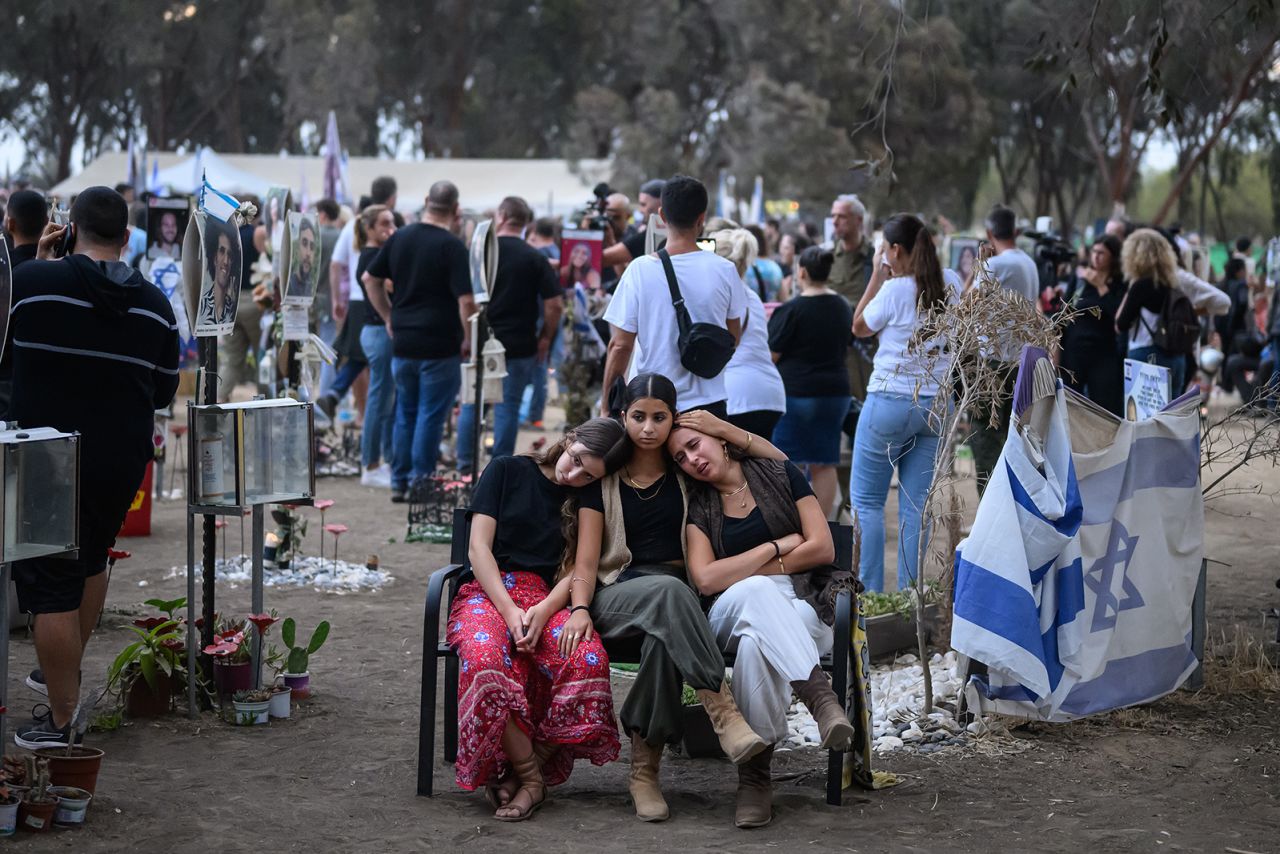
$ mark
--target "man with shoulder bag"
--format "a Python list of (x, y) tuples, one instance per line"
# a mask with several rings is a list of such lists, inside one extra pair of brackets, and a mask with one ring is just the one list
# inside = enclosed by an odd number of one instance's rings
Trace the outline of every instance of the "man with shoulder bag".
[[(661, 215), (668, 229), (667, 247), (657, 255), (638, 258), (628, 266), (603, 317), (612, 326), (604, 377), (605, 400), (601, 408), (607, 415), (609, 391), (617, 380), (649, 371), (665, 375), (674, 383), (681, 410), (704, 409), (725, 418), (727, 401), (723, 371), (740, 339), (746, 308), (746, 293), (733, 263), (711, 252), (702, 252), (697, 242), (705, 223), (708, 201), (706, 187), (695, 178), (676, 175), (663, 186)], [(627, 371), (638, 342), (640, 353)]]

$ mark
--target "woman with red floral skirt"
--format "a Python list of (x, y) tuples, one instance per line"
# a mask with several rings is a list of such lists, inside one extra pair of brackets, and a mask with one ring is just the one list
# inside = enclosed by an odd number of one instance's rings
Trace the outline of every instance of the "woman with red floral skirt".
[(598, 637), (570, 638), (564, 627), (571, 614), (571, 577), (552, 587), (564, 554), (560, 512), (569, 491), (605, 476), (622, 443), (623, 427), (611, 419), (597, 418), (580, 425), (542, 455), (504, 457), (493, 460), (483, 473), (473, 495), (469, 554), (475, 579), (461, 587), (451, 607), (447, 639), (459, 654), (459, 738), (456, 774), (458, 785), (470, 791), (482, 785), (499, 821), (523, 821), (532, 815), (546, 799), (546, 787), (566, 780), (576, 759), (585, 758), (600, 766), (617, 758), (620, 749), (610, 687), (608, 659)]

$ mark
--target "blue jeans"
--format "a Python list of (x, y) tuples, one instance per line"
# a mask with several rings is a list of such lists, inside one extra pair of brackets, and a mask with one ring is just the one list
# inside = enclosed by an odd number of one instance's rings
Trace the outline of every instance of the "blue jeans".
[(1127, 358), (1135, 361), (1152, 363), (1169, 369), (1171, 387), (1170, 402), (1180, 396), (1186, 387), (1186, 378), (1185, 374), (1186, 364), (1185, 358), (1179, 354), (1168, 354), (1153, 346), (1148, 346), (1129, 350)]
[(457, 397), (461, 382), (461, 356), (436, 359), (401, 358), (392, 356), (392, 369), (396, 390), (396, 416), (394, 434), (394, 454), (392, 462), (392, 485), (394, 489), (406, 489), (415, 478), (434, 473), (445, 422)]
[(368, 325), (361, 328), (360, 342), (367, 359), (370, 375), (361, 445), (362, 464), (366, 469), (384, 460), (389, 461), (393, 458), (393, 430), (395, 422), (395, 382), (392, 372), (392, 342), (384, 326)]
[[(545, 373), (545, 366), (538, 366), (536, 356), (516, 358), (507, 358), (506, 363), (507, 376), (503, 379), (503, 402), (495, 404), (493, 457), (508, 456), (514, 453), (519, 423), (519, 412), (523, 390), (532, 380), (536, 372)], [(473, 450), (475, 409), (473, 397), (469, 402), (464, 402), (460, 411), (457, 434), (457, 456), (459, 469), (476, 468), (472, 455)]]
[(932, 479), (936, 452), (940, 439), (936, 419), (931, 418), (932, 397), (922, 397), (913, 402), (912, 396), (872, 391), (867, 397), (860, 416), (855, 436), (850, 487), (851, 504), (857, 513), (862, 533), (860, 567), (861, 579), (867, 590), (878, 591), (884, 589), (885, 531), (884, 510), (894, 467), (899, 470), (899, 506), (898, 589), (904, 589), (915, 578), (919, 563), (918, 549), (924, 500)]

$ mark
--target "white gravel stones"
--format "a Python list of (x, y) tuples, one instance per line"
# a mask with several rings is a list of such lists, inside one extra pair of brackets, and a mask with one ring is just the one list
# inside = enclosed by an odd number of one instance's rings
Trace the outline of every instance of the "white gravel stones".
[[(878, 754), (905, 749), (929, 748), (920, 752), (932, 752), (954, 743), (954, 739), (963, 737), (964, 731), (949, 711), (937, 706), (942, 702), (954, 703), (962, 686), (956, 654), (951, 651), (930, 655), (929, 663), (932, 677), (935, 709), (926, 719), (917, 720), (923, 709), (923, 670), (917, 656), (908, 653), (900, 656), (892, 663), (873, 667), (871, 673), (873, 748)], [(788, 736), (783, 746), (793, 748), (813, 746), (820, 742), (813, 719), (806, 708), (796, 700), (788, 713)], [(968, 732), (981, 732), (973, 724)]]
[[(288, 569), (279, 569), (265, 563), (263, 583), (267, 587), (280, 586), (311, 587), (319, 591), (341, 595), (353, 592), (377, 590), (393, 579), (385, 570), (370, 570), (364, 565), (311, 556), (304, 556), (293, 560)], [(216, 579), (234, 586), (251, 582), (252, 562), (248, 555), (216, 560)], [(186, 566), (171, 568), (167, 578), (185, 577)]]

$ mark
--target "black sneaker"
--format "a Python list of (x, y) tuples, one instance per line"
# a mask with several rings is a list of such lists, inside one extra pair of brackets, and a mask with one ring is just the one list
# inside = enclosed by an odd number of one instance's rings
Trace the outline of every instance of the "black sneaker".
[(407, 491), (405, 488), (401, 487), (392, 486), (390, 499), (392, 503), (405, 503), (407, 500)]
[(35, 692), (44, 696), (48, 697), (48, 690), (42, 670), (36, 667), (25, 679), (25, 684)]
[[(38, 705), (33, 710), (33, 720), (26, 725), (20, 727), (16, 730), (14, 738), (16, 744), (31, 751), (46, 747), (55, 747), (68, 748), (73, 740), (77, 744), (82, 743), (82, 735), (74, 730), (72, 721), (60, 729), (53, 724), (51, 712), (47, 706)], [(42, 707), (46, 710), (43, 715), (36, 711)]]

